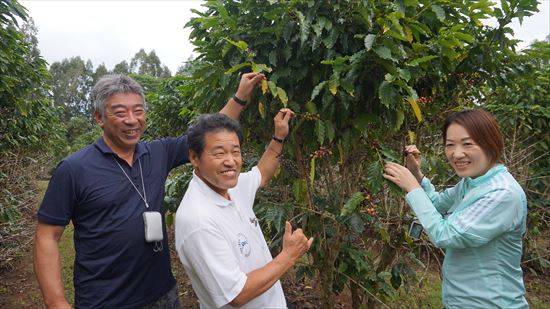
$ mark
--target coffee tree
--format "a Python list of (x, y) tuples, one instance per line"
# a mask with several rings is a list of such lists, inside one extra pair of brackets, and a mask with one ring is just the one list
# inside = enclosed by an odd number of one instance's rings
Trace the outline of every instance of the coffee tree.
[[(281, 168), (270, 190), (261, 197), (256, 211), (265, 220), (264, 231), (274, 237), (276, 245), (285, 220), (293, 220), (315, 239), (309, 258), (296, 272), (297, 280), (308, 276), (320, 281), (322, 308), (334, 308), (335, 296), (346, 287), (350, 290), (354, 309), (365, 303), (370, 307), (382, 302), (413, 273), (410, 266), (412, 241), (405, 232), (405, 225), (410, 218), (399, 189), (383, 182), (382, 171), (384, 160), (402, 161), (401, 151), (404, 145), (421, 139), (421, 144), (435, 140), (429, 133), (447, 111), (473, 105), (483, 97), (482, 87), (493, 87), (502, 82), (498, 77), (515, 64), (510, 61), (515, 42), (506, 36), (512, 31), (506, 25), (513, 19), (530, 15), (536, 8), (536, 1), (504, 1), (498, 6), (488, 1), (429, 1), (425, 0), (377, 1), (250, 0), (246, 1), (208, 1), (204, 12), (195, 11), (196, 15), (187, 26), (192, 28), (191, 37), (198, 55), (179, 89), (190, 102), (182, 111), (216, 112), (237, 87), (237, 72), (263, 72), (268, 77), (242, 117), (247, 142), (255, 149), (252, 153), (260, 153), (272, 134), (272, 117), (283, 105), (291, 108), (298, 114), (286, 143)], [(426, 163), (442, 180), (449, 177), (436, 159)], [(498, 27), (488, 27), (481, 22), (491, 16), (497, 19)], [(249, 163), (258, 159), (251, 155)]]

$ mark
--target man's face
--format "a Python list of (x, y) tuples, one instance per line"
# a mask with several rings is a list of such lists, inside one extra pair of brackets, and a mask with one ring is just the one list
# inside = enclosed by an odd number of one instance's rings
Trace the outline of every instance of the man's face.
[(190, 151), (190, 160), (198, 177), (199, 177), (211, 188), (216, 192), (229, 200), (227, 190), (236, 186), (238, 181), (238, 178), (242, 164), (240, 145), (236, 132), (222, 131), (206, 133), (204, 137), (204, 150), (200, 157), (192, 151)]
[(107, 144), (115, 153), (118, 151), (134, 151), (136, 145), (139, 141), (146, 127), (146, 118), (144, 104), (141, 97), (137, 94), (131, 93), (119, 93), (111, 96), (105, 101), (105, 117), (102, 118), (99, 114), (96, 114), (96, 120), (103, 130), (104, 139)]

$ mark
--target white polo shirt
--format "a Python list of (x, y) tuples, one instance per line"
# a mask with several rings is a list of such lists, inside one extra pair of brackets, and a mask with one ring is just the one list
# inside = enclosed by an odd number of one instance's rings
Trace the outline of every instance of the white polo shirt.
[[(192, 179), (177, 211), (175, 225), (176, 250), (197, 295), (202, 308), (235, 308), (228, 304), (241, 292), (247, 279), (247, 273), (260, 268), (273, 260), (252, 208), (257, 190), (261, 182), (261, 174), (256, 166), (250, 172), (240, 174), (237, 186), (228, 190), (231, 202), (214, 191), (194, 173)], [(278, 280), (271, 288), (240, 308), (286, 308), (286, 303), (280, 282)]]

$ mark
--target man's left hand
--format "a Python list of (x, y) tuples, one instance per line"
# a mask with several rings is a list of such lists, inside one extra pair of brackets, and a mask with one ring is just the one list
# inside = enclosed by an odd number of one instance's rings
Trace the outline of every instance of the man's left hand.
[(242, 100), (246, 101), (246, 102), (250, 101), (253, 89), (260, 85), (261, 81), (266, 79), (265, 75), (258, 73), (247, 73), (242, 75), (239, 85), (238, 89), (235, 95)]
[(284, 140), (287, 136), (289, 132), (289, 123), (290, 119), (294, 116), (294, 112), (291, 109), (287, 108), (282, 108), (277, 114), (274, 118), (274, 124), (275, 128), (274, 135), (278, 138)]

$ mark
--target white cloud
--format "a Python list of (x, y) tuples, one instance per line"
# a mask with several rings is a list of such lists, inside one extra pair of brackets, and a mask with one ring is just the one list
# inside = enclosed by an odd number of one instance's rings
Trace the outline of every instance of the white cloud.
[(184, 29), (184, 25), (192, 17), (191, 8), (203, 10), (201, 6), (202, 1), (36, 1), (22, 0), (21, 3), (29, 10), (29, 14), (34, 20), (38, 28), (39, 49), (46, 60), (51, 63), (70, 57), (79, 56), (85, 60), (90, 59), (96, 68), (102, 62), (110, 69), (116, 64), (124, 60), (129, 61), (140, 48), (144, 48), (148, 52), (154, 49), (160, 60), (174, 72), (192, 53), (193, 47), (188, 41), (190, 29)]

